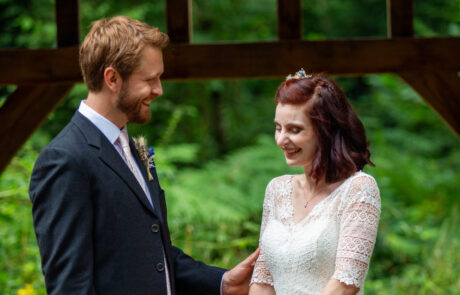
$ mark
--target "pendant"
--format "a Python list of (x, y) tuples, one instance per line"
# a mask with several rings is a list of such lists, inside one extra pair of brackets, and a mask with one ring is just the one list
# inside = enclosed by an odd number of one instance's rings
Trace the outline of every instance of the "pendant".
[(304, 204), (304, 208), (308, 208), (307, 207), (309, 201), (306, 201), (305, 206)]

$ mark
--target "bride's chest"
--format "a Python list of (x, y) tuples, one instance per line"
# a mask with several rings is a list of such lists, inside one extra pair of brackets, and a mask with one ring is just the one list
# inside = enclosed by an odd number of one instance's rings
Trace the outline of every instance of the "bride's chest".
[(310, 268), (315, 265), (326, 263), (328, 265), (335, 260), (340, 229), (340, 195), (335, 195), (316, 205), (308, 215), (297, 223), (294, 223), (294, 214), (292, 205), (289, 197), (278, 198), (267, 223), (261, 239), (261, 246), (268, 263), (279, 266), (289, 264), (293, 267), (297, 266), (306, 265)]
[(310, 220), (310, 222), (301, 221), (301, 223), (288, 225), (276, 219), (270, 220), (267, 224), (261, 240), (261, 246), (266, 256), (271, 256), (283, 259), (283, 257), (297, 257), (304, 256), (307, 252), (313, 256), (328, 256), (335, 253), (337, 247), (339, 232), (339, 224), (334, 216), (330, 216), (323, 218), (319, 218), (315, 220)]

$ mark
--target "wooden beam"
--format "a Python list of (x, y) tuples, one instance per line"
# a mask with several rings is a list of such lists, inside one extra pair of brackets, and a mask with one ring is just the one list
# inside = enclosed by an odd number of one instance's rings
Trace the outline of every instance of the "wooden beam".
[[(335, 75), (356, 75), (437, 69), (443, 71), (460, 71), (460, 61), (458, 54), (460, 47), (460, 38), (447, 37), (445, 38), (413, 38), (317, 41), (289, 41), (258, 43), (182, 44), (172, 44), (164, 51), (165, 65), (164, 80), (190, 80), (231, 78), (282, 77), (303, 67), (310, 71), (323, 71)], [(0, 85), (17, 84), (31, 84), (55, 82), (81, 82), (82, 80), (78, 63), (78, 47), (31, 50), (0, 50)]]
[(172, 43), (189, 43), (191, 40), (191, 4), (190, 0), (166, 0), (166, 7), (167, 29), (168, 34)]
[(59, 82), (81, 82), (82, 80), (78, 59), (78, 47), (69, 47), (65, 48), (29, 50), (31, 49), (23, 49), (11, 50), (13, 49), (0, 50), (0, 68), (3, 67), (0, 73), (0, 85), (11, 84), (35, 84)]
[(398, 73), (398, 75), (416, 91), (440, 116), (456, 135), (460, 137), (460, 79), (455, 71), (420, 71), (418, 72), (408, 72)]
[(164, 79), (182, 80), (199, 79), (226, 78), (279, 77), (296, 71), (301, 67), (314, 72), (325, 72), (335, 75), (357, 75), (381, 73), (390, 73), (411, 70), (417, 70), (435, 68), (442, 70), (460, 70), (460, 60), (457, 55), (460, 50), (460, 38), (410, 39), (402, 39), (390, 40), (386, 39), (374, 40), (287, 41), (258, 43), (221, 44), (209, 45), (174, 45), (165, 51), (165, 72)]
[(413, 0), (387, 0), (387, 34), (389, 38), (398, 37), (410, 37), (414, 35), (414, 28), (413, 23), (414, 15)]
[(55, 84), (52, 85), (19, 86), (7, 99), (3, 106), (0, 109), (0, 120), (2, 123), (2, 128), (0, 128), (0, 143), (2, 152), (0, 154), (0, 173), (4, 170), (12, 158), (25, 142), (41, 124), (49, 113), (58, 105), (71, 89), (74, 84)]
[(55, 4), (56, 10), (57, 37), (58, 47), (74, 46), (79, 44), (80, 38), (79, 10), (79, 0), (56, 0)]
[(301, 26), (301, 4), (300, 0), (277, 0), (278, 8), (277, 6), (278, 18), (278, 38), (281, 40), (298, 40), (302, 39)]

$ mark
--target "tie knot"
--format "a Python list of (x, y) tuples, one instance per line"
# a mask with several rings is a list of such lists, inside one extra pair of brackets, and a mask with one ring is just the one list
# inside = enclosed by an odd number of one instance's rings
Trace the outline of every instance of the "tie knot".
[(120, 143), (123, 148), (128, 147), (129, 149), (129, 139), (128, 134), (126, 130), (127, 129), (122, 129), (120, 134), (119, 139)]

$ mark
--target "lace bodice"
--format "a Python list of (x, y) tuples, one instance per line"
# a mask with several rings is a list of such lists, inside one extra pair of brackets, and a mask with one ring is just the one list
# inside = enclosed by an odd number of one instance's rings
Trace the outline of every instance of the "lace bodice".
[(378, 187), (373, 177), (362, 172), (357, 172), (346, 180), (329, 195), (314, 207), (312, 211), (300, 222), (294, 223), (293, 209), (291, 197), (293, 175), (280, 176), (272, 180), (267, 186), (263, 209), (263, 214), (259, 244), (261, 249), (261, 253), (256, 263), (251, 283), (263, 283), (273, 285), (277, 295), (320, 294), (329, 280), (334, 278), (348, 285), (352, 284), (360, 288), (359, 294), (363, 294), (363, 285), (367, 272), (376, 237), (381, 206)]

